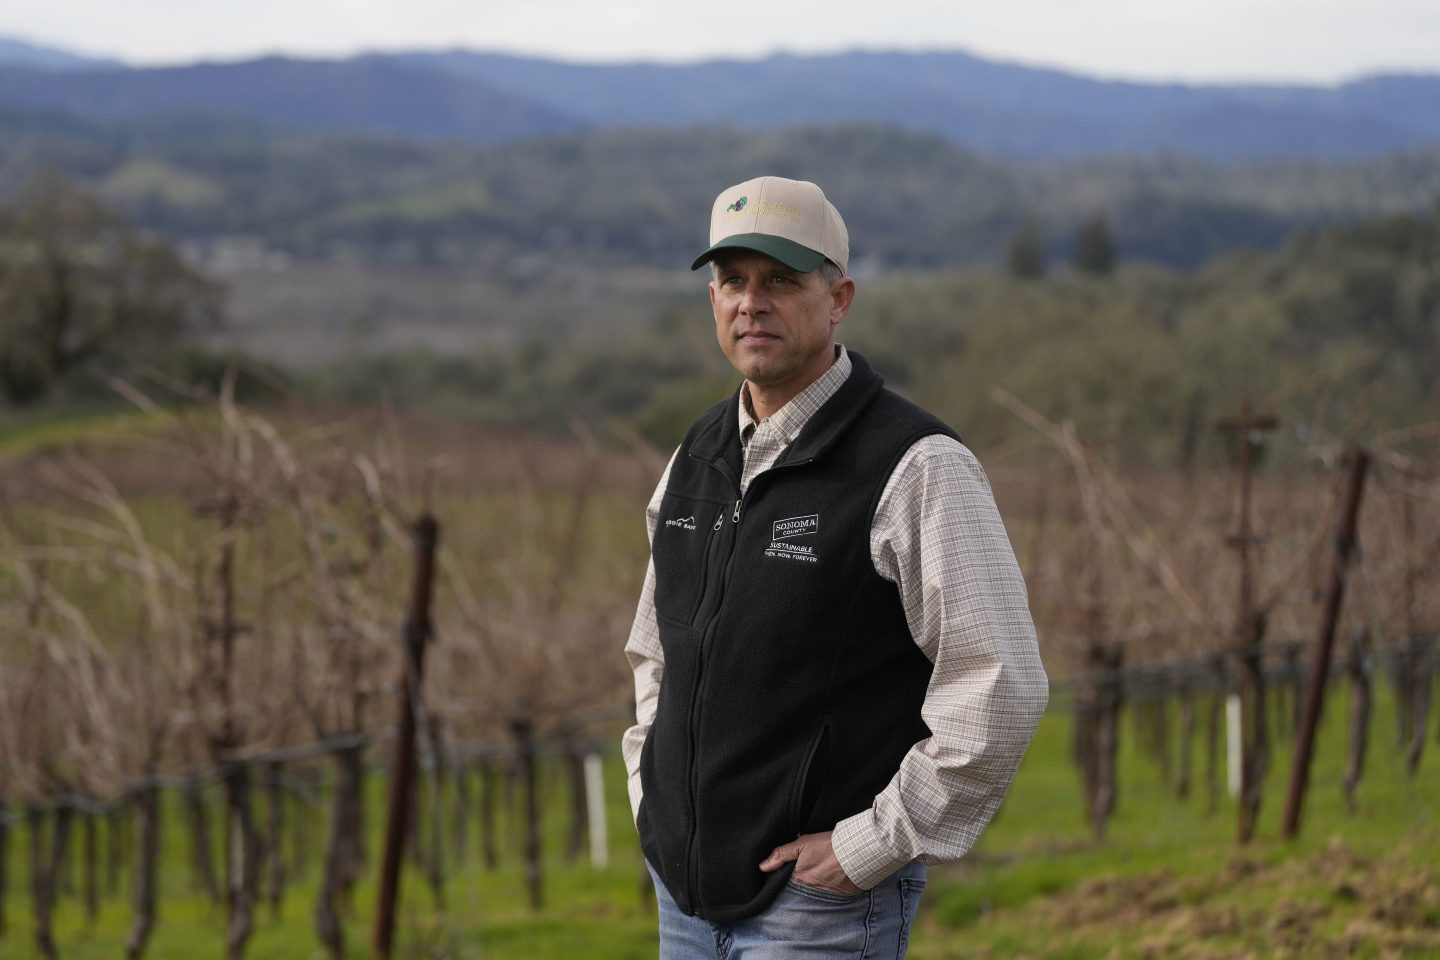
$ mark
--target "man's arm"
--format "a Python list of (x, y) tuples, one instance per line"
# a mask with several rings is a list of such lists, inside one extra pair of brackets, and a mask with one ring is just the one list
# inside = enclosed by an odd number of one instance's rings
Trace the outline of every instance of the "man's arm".
[[(624, 650), (634, 675), (636, 712), (636, 724), (625, 731), (622, 738), (622, 754), (626, 765), (632, 817), (638, 817), (642, 789), (639, 771), (640, 756), (654, 716), (664, 667), (663, 649), (660, 643), (654, 603), (655, 573), (652, 559), (648, 565), (634, 622)], [(646, 508), (647, 537), (652, 543), (659, 510), (674, 457), (673, 453)]]
[(871, 808), (836, 824), (830, 841), (843, 872), (860, 888), (869, 888), (914, 858), (937, 863), (959, 859), (969, 850), (993, 816), (1008, 789), (1048, 701), (1048, 684), (1039, 655), (1026, 589), (983, 469), (968, 448), (950, 438), (932, 435), (916, 443), (897, 466), (882, 495), (872, 527), (871, 551), (877, 572), (897, 584), (912, 636), (935, 667), (921, 710), (933, 736), (913, 746)]

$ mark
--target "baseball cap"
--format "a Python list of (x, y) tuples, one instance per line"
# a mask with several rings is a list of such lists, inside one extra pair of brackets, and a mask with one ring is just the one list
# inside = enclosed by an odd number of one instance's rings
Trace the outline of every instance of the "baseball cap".
[(819, 267), (825, 259), (832, 260), (844, 273), (848, 264), (848, 232), (839, 213), (815, 183), (765, 175), (722, 190), (712, 208), (708, 249), (692, 262), (692, 270), (698, 269), (724, 250), (735, 249), (753, 250), (770, 256), (798, 272), (807, 273)]

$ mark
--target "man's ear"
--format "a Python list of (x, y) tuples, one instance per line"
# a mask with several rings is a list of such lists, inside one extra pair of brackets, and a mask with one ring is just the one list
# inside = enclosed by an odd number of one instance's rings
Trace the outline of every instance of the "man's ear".
[(844, 319), (852, 306), (856, 290), (856, 286), (852, 277), (842, 276), (832, 287), (830, 291), (830, 321), (832, 326), (837, 325)]

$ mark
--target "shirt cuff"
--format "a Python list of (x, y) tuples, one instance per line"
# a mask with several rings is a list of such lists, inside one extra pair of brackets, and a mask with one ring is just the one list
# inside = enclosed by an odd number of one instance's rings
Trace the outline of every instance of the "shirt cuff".
[(876, 823), (873, 807), (839, 822), (832, 831), (831, 844), (836, 856), (847, 877), (855, 884), (863, 889), (869, 890), (914, 859), (914, 855), (908, 852), (899, 852), (892, 847)]
[(638, 816), (643, 790), (638, 769), (634, 774), (629, 776), (627, 782), (627, 787), (632, 814), (632, 820), (638, 828)]

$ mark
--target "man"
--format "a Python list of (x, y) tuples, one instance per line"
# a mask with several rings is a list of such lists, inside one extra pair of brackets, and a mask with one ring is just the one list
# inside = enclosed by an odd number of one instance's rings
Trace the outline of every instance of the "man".
[(656, 879), (662, 958), (902, 957), (928, 863), (956, 860), (972, 846), (1006, 792), (1048, 699), (1025, 588), (981, 466), (948, 426), (884, 388), (865, 360), (833, 339), (855, 296), (845, 222), (816, 184), (762, 176), (722, 191), (712, 210), (709, 245), (691, 268), (711, 264), (710, 296), (720, 348), (744, 380), (734, 395), (701, 415), (676, 451), (647, 509), (652, 554), (634, 626), (625, 648), (636, 679), (637, 723), (623, 737), (632, 804), (645, 856)]

